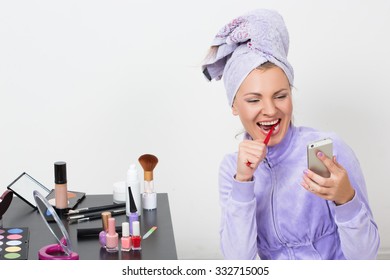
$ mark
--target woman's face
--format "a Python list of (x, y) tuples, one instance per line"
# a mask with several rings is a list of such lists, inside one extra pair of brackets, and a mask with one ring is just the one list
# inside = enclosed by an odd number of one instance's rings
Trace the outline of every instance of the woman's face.
[(245, 79), (241, 85), (237, 93), (233, 104), (232, 111), (234, 115), (238, 115), (247, 133), (255, 140), (259, 139), (263, 141), (268, 133), (273, 124), (278, 123), (275, 127), (268, 145), (272, 146), (280, 143), (286, 134), (291, 121), (293, 108), (292, 103), (291, 89), (287, 78), (284, 72), (277, 66), (267, 69), (254, 69)]

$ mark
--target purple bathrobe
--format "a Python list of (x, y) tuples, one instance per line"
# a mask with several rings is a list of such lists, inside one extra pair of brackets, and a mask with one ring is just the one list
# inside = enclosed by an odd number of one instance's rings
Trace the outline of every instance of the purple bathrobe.
[[(379, 234), (369, 206), (365, 182), (359, 163), (351, 148), (344, 143), (338, 136), (332, 133), (324, 133), (310, 128), (290, 126), (288, 131), (281, 143), (268, 148), (267, 156), (254, 173), (254, 181), (246, 182), (239, 182), (234, 179), (236, 173), (237, 153), (226, 155), (221, 164), (219, 176), (220, 202), (222, 211), (220, 234), (221, 238), (221, 248), (225, 259), (254, 259), (258, 256), (262, 259), (376, 259), (379, 243)], [(339, 162), (347, 171), (351, 184), (355, 190), (355, 197), (344, 205), (337, 206), (331, 201), (327, 201), (304, 189), (300, 184), (303, 179), (303, 172), (307, 167), (306, 145), (310, 142), (329, 137), (333, 140), (334, 154)]]

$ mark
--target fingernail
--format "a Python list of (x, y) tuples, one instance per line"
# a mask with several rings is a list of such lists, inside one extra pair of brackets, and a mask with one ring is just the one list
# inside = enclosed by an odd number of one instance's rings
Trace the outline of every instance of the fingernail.
[(323, 153), (321, 151), (317, 153), (317, 155), (319, 158), (323, 157)]
[(306, 169), (302, 172), (306, 175), (308, 175), (309, 171)]

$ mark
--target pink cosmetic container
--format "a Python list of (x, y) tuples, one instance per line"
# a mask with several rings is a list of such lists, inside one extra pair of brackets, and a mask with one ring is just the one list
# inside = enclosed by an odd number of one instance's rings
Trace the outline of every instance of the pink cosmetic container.
[(123, 222), (122, 225), (122, 229), (121, 246), (121, 250), (124, 251), (130, 251), (132, 246), (131, 238), (129, 232), (129, 223), (127, 222)]
[(115, 230), (115, 218), (112, 217), (108, 219), (108, 232), (106, 235), (106, 248), (107, 252), (117, 252), (118, 250), (118, 234)]

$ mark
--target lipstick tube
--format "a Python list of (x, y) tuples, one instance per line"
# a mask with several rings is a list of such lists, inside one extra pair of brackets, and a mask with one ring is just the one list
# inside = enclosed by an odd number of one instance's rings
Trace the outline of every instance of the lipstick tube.
[(118, 233), (116, 232), (115, 225), (115, 218), (112, 217), (108, 219), (108, 232), (106, 236), (106, 248), (107, 252), (117, 252), (118, 250)]

